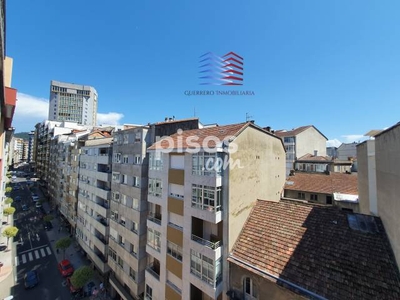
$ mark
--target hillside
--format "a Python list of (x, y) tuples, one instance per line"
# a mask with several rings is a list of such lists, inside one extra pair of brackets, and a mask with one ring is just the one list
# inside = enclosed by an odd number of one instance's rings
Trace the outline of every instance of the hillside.
[(29, 132), (19, 132), (21, 133), (16, 133), (15, 132), (14, 137), (21, 138), (25, 140), (29, 140)]

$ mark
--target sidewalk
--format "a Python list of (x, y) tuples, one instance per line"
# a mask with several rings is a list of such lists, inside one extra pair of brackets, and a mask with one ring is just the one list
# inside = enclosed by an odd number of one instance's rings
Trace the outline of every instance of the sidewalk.
[[(3, 265), (3, 267), (1, 267), (0, 276), (0, 282), (1, 282), (8, 278), (8, 276), (12, 274), (14, 265), (13, 254), (13, 239), (10, 239), (9, 242), (8, 248), (9, 249), (0, 251), (0, 261)], [(3, 230), (7, 227), (13, 225), (13, 216), (9, 216), (9, 220), (8, 224), (2, 222), (7, 222), (7, 217), (5, 217), (2, 213), (2, 209), (1, 211), (1, 215), (0, 220), (1, 218), (0, 231), (1, 231), (0, 238), (0, 248), (7, 247), (7, 238), (2, 235)], [(3, 209), (9, 205), (4, 204)]]

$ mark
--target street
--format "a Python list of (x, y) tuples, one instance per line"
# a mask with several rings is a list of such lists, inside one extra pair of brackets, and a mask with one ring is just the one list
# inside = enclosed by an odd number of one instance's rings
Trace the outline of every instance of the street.
[[(14, 201), (13, 205), (16, 209), (14, 216), (14, 224), (19, 230), (18, 234), (14, 239), (14, 245), (16, 248), (15, 264), (16, 268), (16, 284), (11, 291), (15, 299), (47, 299), (51, 300), (58, 299), (70, 299), (71, 295), (65, 284), (65, 280), (61, 275), (57, 268), (57, 261), (52, 249), (50, 243), (43, 225), (42, 214), (41, 210), (35, 207), (35, 202), (33, 202), (30, 189), (27, 184), (25, 178), (17, 178), (12, 184), (19, 183), (21, 187), (19, 190), (13, 190), (12, 195)], [(25, 289), (24, 284), (24, 275), (31, 270), (37, 270), (40, 281), (38, 285), (31, 289)], [(43, 196), (38, 188), (34, 186), (33, 191), (41, 197)], [(28, 205), (28, 210), (23, 211), (22, 205)], [(16, 202), (17, 195), (21, 200)]]

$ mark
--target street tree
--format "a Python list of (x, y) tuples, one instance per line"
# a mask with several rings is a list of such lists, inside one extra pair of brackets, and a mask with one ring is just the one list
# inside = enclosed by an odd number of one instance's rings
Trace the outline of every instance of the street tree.
[(10, 206), (11, 207), (5, 208), (3, 209), (3, 213), (6, 217), (7, 215), (7, 221), (8, 223), (8, 219), (9, 215), (13, 215), (14, 214), (16, 209), (15, 208)]
[(69, 248), (71, 246), (72, 242), (71, 238), (67, 237), (65, 237), (58, 240), (55, 245), (56, 249), (59, 249), (63, 251), (63, 259), (65, 259), (65, 253), (68, 247)]
[(55, 218), (51, 215), (47, 215), (42, 219), (46, 222), (50, 222)]
[(5, 189), (6, 193), (11, 193), (12, 189), (12, 187), (6, 187), (6, 191)]
[(74, 287), (78, 288), (82, 288), (88, 281), (92, 279), (94, 275), (94, 271), (88, 266), (83, 266), (79, 268), (73, 273), (73, 274), (71, 278), (71, 282)]
[(11, 197), (7, 197), (5, 201), (4, 200), (5, 204), (7, 204), (11, 205), (13, 203), (13, 199)]
[(13, 226), (10, 226), (5, 228), (2, 234), (3, 234), (3, 236), (7, 238), (7, 246), (8, 248), (9, 240), (9, 239), (15, 237), (17, 234), (19, 229), (17, 227)]

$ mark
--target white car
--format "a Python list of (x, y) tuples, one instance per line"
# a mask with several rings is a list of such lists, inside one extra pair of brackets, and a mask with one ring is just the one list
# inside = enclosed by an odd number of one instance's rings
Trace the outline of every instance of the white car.
[(34, 202), (38, 201), (39, 200), (39, 196), (35, 194), (32, 194), (32, 198)]

